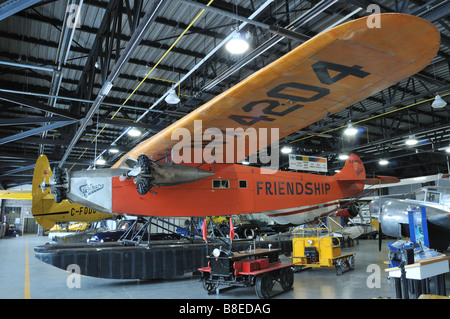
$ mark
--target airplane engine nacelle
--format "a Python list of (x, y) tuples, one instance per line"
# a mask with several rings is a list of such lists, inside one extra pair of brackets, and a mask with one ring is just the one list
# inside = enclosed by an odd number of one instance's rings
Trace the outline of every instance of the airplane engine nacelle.
[(199, 169), (195, 167), (172, 163), (162, 162), (158, 162), (151, 160), (145, 155), (141, 155), (138, 159), (139, 174), (127, 173), (128, 177), (133, 177), (135, 183), (139, 194), (143, 195), (150, 191), (153, 186), (168, 186), (182, 184), (192, 182), (215, 175), (214, 173)]
[[(381, 201), (381, 215), (379, 221), (382, 226), (382, 230), (383, 234), (393, 237), (397, 237), (397, 238), (410, 235), (405, 233), (409, 231), (407, 227), (409, 223), (408, 216), (408, 210), (410, 207), (410, 203), (407, 203), (402, 200), (386, 199)], [(402, 225), (406, 225), (406, 227)]]
[(136, 166), (132, 168), (123, 166), (116, 168), (86, 170), (71, 172), (64, 170), (55, 169), (54, 175), (50, 181), (50, 188), (52, 193), (55, 194), (55, 202), (60, 203), (64, 198), (69, 200), (104, 213), (114, 213), (112, 207), (112, 182), (113, 178), (118, 178), (122, 181), (132, 178), (140, 195), (144, 195), (148, 192), (158, 194), (150, 189), (154, 186), (159, 187), (168, 186), (192, 182), (215, 175), (214, 173), (199, 169), (200, 168), (185, 165), (152, 161), (144, 155), (139, 157)]

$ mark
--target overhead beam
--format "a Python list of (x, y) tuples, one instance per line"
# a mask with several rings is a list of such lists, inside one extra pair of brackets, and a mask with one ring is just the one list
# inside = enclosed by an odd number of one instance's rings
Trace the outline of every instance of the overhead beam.
[[(25, 68), (38, 70), (48, 72), (55, 72), (55, 69), (50, 67), (46, 67), (35, 65), (20, 63), (8, 62), (4, 61), (0, 61), (0, 65), (13, 66), (11, 67)], [(3, 54), (2, 56), (4, 56)]]
[[(300, 131), (288, 140), (294, 140), (299, 139), (307, 135), (311, 135), (313, 133), (318, 133), (321, 131), (326, 131), (332, 127), (337, 127), (345, 125), (349, 120), (353, 120), (357, 118), (367, 118), (386, 108), (387, 108), (403, 104), (409, 101), (418, 99), (430, 95), (430, 92), (426, 92), (419, 94), (388, 104), (384, 104), (365, 112), (358, 113), (350, 117), (340, 120), (334, 121), (330, 123), (327, 123), (319, 127), (317, 126), (308, 131)], [(435, 91), (441, 92), (450, 89), (450, 85), (446, 85), (435, 89)]]
[(108, 92), (119, 75), (126, 64), (137, 48), (142, 39), (145, 35), (157, 16), (164, 6), (165, 1), (161, 0), (154, 3), (142, 20), (123, 51), (122, 51), (119, 59), (112, 68), (111, 71), (102, 87), (100, 93), (96, 98), (93, 104), (85, 117), (82, 121), (79, 127), (59, 164), (60, 169), (64, 164), (75, 145), (81, 137), (91, 119), (107, 95)]
[[(25, 143), (36, 144), (41, 144), (57, 146), (64, 146), (68, 145), (70, 141), (66, 139), (54, 139), (48, 138), (32, 137), (28, 137), (21, 140)], [(88, 149), (95, 150), (95, 148), (99, 148), (106, 149), (111, 147), (111, 144), (102, 143), (96, 142), (98, 143), (84, 142), (79, 142), (76, 144), (76, 148), (84, 149)], [(119, 150), (124, 152), (129, 151), (129, 147), (115, 146), (115, 148)]]
[[(425, 19), (431, 22), (434, 22), (443, 18), (444, 18), (450, 14), (450, 0), (433, 0), (435, 1), (430, 1), (415, 11), (411, 13)], [(426, 9), (424, 11), (420, 12), (422, 9)]]
[(5, 2), (0, 5), (0, 21), (18, 12), (26, 9), (34, 5), (40, 1), (38, 0), (10, 0)]
[(101, 118), (97, 121), (100, 123), (107, 124), (111, 124), (124, 127), (133, 127), (142, 128), (156, 132), (158, 132), (165, 128), (167, 126), (160, 126), (148, 124), (137, 122), (128, 121), (124, 120), (107, 118)]
[(12, 103), (27, 107), (28, 107), (42, 111), (47, 112), (72, 120), (78, 120), (78, 117), (70, 113), (60, 109), (53, 108), (37, 103), (31, 99), (20, 97), (15, 96), (4, 92), (0, 92), (0, 100), (6, 101)]
[(248, 18), (213, 7), (205, 5), (200, 3), (187, 0), (179, 0), (188, 5), (203, 9), (208, 11), (213, 12), (226, 17), (248, 23), (267, 30), (272, 33), (294, 40), (304, 42), (308, 41), (311, 37), (305, 35), (294, 31), (273, 25), (269, 25)]
[(73, 123), (73, 121), (64, 121), (62, 122), (58, 122), (50, 124), (37, 128), (29, 130), (3, 138), (0, 139), (0, 145), (15, 141), (37, 134), (50, 130), (51, 130), (64, 126), (68, 125)]
[(52, 117), (35, 117), (13, 118), (0, 118), (0, 126), (21, 125), (39, 124), (44, 123), (56, 122), (67, 121), (67, 118), (56, 116)]

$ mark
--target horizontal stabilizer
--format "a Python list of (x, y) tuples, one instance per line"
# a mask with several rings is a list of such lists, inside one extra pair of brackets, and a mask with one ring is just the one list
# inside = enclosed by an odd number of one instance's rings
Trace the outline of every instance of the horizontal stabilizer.
[(387, 184), (396, 183), (401, 182), (399, 181), (401, 180), (396, 177), (390, 176), (377, 176), (377, 177), (361, 179), (349, 179), (339, 180), (340, 182), (357, 183), (357, 182), (366, 184), (367, 185)]
[(378, 176), (374, 178), (369, 178), (365, 180), (365, 183), (370, 185), (383, 184), (397, 183), (401, 180), (397, 178), (392, 176)]
[(350, 154), (344, 166), (339, 173), (335, 175), (336, 179), (340, 182), (357, 183), (363, 183), (369, 185), (383, 184), (396, 183), (400, 182), (400, 179), (390, 176), (378, 176), (374, 178), (367, 178), (364, 166), (361, 160), (358, 156), (354, 154)]
[(31, 191), (16, 191), (4, 190), (0, 190), (0, 199), (7, 199), (26, 200), (32, 200), (32, 195)]
[(390, 176), (378, 176), (374, 178), (356, 179), (340, 179), (339, 181), (355, 183), (358, 182), (364, 183), (368, 185), (387, 184), (400, 182), (400, 179)]

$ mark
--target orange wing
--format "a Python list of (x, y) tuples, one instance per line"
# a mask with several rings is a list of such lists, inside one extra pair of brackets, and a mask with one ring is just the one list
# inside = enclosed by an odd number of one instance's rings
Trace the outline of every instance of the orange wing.
[[(332, 114), (344, 109), (418, 72), (428, 65), (436, 54), (440, 43), (439, 31), (433, 24), (421, 18), (404, 14), (380, 14), (381, 28), (368, 28), (366, 18), (357, 19), (341, 25), (316, 36), (220, 95), (214, 98), (186, 116), (137, 146), (118, 161), (113, 167), (118, 166), (125, 157), (137, 158), (141, 153), (156, 159), (169, 154), (178, 141), (178, 136), (172, 137), (172, 133), (177, 133), (179, 128), (186, 129), (194, 138), (195, 120), (201, 120), (202, 131), (208, 128), (215, 128), (225, 133), (226, 129), (271, 128), (279, 129), (279, 139), (322, 119), (328, 112)], [(245, 143), (245, 152), (237, 156), (235, 148), (234, 163), (241, 160), (256, 150), (249, 148), (249, 143)], [(226, 146), (215, 148), (216, 160), (225, 162)], [(206, 141), (196, 141), (195, 147), (203, 148)], [(245, 138), (245, 134), (237, 134), (236, 141)], [(221, 145), (223, 141), (215, 137), (216, 146)], [(201, 162), (193, 159), (192, 162)]]

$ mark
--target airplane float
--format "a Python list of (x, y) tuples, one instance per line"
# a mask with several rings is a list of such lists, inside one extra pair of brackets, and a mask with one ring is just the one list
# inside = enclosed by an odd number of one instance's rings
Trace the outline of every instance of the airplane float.
[[(381, 177), (367, 180), (362, 161), (352, 153), (340, 173), (330, 176), (281, 171), (274, 164), (279, 155), (276, 145), (278, 140), (324, 118), (326, 114), (340, 111), (417, 73), (430, 63), (439, 48), (440, 36), (436, 27), (425, 19), (405, 14), (380, 14), (381, 28), (369, 28), (366, 17), (351, 21), (319, 34), (158, 133), (141, 143), (126, 154), (110, 168), (70, 172), (58, 168), (48, 186), (58, 202), (67, 199), (104, 213), (126, 214), (145, 216), (216, 216), (264, 212), (280, 223), (301, 224), (337, 208), (339, 199), (354, 196), (362, 191), (365, 183), (393, 182), (395, 178)], [(258, 152), (262, 163), (269, 166), (260, 168), (236, 164), (247, 158), (251, 159)], [(259, 141), (252, 140), (255, 135)]]

